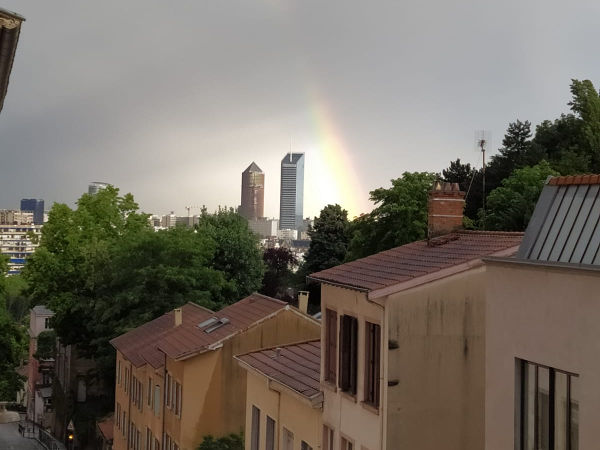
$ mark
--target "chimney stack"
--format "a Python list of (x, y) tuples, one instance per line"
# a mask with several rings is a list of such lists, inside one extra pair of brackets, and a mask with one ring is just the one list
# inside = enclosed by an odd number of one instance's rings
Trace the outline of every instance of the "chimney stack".
[(463, 212), (465, 201), (465, 193), (460, 190), (458, 183), (443, 182), (438, 180), (434, 184), (433, 189), (429, 192), (428, 207), (428, 238), (432, 238), (452, 232), (462, 228), (463, 224)]
[(308, 291), (299, 291), (298, 298), (298, 306), (299, 310), (306, 314), (307, 314), (309, 293)]
[(178, 308), (174, 309), (174, 326), (176, 327), (182, 324), (182, 308)]

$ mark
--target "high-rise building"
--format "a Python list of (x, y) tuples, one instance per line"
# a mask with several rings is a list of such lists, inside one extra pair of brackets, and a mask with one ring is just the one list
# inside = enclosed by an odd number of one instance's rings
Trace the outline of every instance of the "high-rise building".
[(109, 186), (109, 183), (99, 182), (91, 182), (88, 187), (88, 193), (89, 195), (93, 195), (97, 193), (101, 190), (104, 189)]
[(244, 217), (250, 220), (256, 220), (264, 216), (264, 172), (259, 168), (255, 162), (252, 163), (242, 174), (241, 199), (240, 214)]
[(304, 176), (304, 153), (289, 153), (281, 160), (281, 176), (280, 199), (280, 216), (279, 229), (302, 229), (303, 225), (303, 198)]
[(37, 225), (42, 225), (44, 222), (44, 199), (22, 199), (20, 206), (21, 211), (33, 212), (33, 223)]

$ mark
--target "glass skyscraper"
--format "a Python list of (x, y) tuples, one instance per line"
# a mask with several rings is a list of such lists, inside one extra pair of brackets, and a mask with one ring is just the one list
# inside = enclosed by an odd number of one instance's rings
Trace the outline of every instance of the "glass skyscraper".
[(44, 220), (44, 199), (22, 199), (20, 205), (21, 211), (33, 212), (33, 223), (37, 225), (42, 225)]
[(291, 229), (298, 230), (303, 228), (303, 201), (304, 179), (304, 153), (289, 153), (281, 160), (281, 176), (280, 199), (280, 214), (279, 229)]

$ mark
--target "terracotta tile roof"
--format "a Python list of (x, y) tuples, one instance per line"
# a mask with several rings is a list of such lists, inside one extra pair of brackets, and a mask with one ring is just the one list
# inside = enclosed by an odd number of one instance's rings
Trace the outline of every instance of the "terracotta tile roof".
[(112, 417), (100, 421), (96, 424), (105, 441), (112, 441), (113, 439), (114, 421)]
[(348, 263), (312, 274), (309, 278), (321, 282), (337, 284), (368, 292), (372, 292), (424, 277), (440, 271), (474, 261), (489, 255), (515, 248), (520, 244), (524, 233), (481, 231), (459, 231), (430, 240), (430, 246), (426, 240), (415, 242), (382, 252)]
[(320, 360), (321, 356), (320, 339), (306, 342), (257, 351), (234, 357), (265, 376), (282, 384), (294, 391), (311, 400), (321, 395), (320, 384)]
[(565, 185), (581, 185), (600, 184), (600, 175), (596, 174), (589, 174), (585, 175), (574, 175), (553, 177), (549, 179), (547, 185), (556, 185), (560, 186)]
[[(192, 303), (182, 306), (182, 325), (174, 327), (174, 311), (168, 313), (112, 340), (111, 344), (125, 356), (134, 366), (138, 367), (147, 363), (156, 368), (164, 364), (164, 352), (171, 358), (176, 359), (194, 355), (248, 328), (273, 314), (286, 308), (288, 303), (255, 293), (215, 313), (207, 309)], [(201, 329), (197, 325), (212, 318), (229, 320), (217, 329), (209, 333), (205, 331), (208, 327)]]

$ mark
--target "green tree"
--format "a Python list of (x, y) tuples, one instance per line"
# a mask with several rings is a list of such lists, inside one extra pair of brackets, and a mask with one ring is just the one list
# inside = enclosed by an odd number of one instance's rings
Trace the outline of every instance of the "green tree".
[(347, 211), (337, 204), (333, 205), (330, 204), (324, 207), (321, 211), (319, 216), (315, 218), (313, 226), (309, 229), (310, 243), (309, 249), (304, 259), (303, 270), (308, 274), (326, 269), (343, 263), (345, 259), (349, 242), (349, 224)]
[(545, 182), (549, 175), (559, 175), (545, 160), (536, 165), (515, 170), (512, 175), (502, 181), (502, 186), (495, 189), (488, 195), (486, 222), (487, 229), (506, 231), (523, 231), (527, 226)]
[(24, 327), (22, 326), (13, 319), (6, 309), (3, 297), (5, 293), (5, 278), (7, 270), (7, 261), (4, 255), (0, 255), (0, 301), (0, 334), (0, 401), (14, 401), (16, 398), (16, 394), (23, 386), (24, 377), (18, 374), (16, 370), (20, 365), (25, 355), (27, 344), (27, 336)]
[(390, 188), (380, 188), (370, 192), (370, 197), (376, 206), (373, 211), (354, 220), (351, 224), (350, 229), (352, 237), (348, 249), (347, 260), (353, 260), (359, 258), (411, 242), (425, 238), (427, 233), (427, 211), (428, 193), (431, 189), (436, 177), (435, 173), (423, 172), (405, 172), (401, 178), (394, 179)]
[(263, 258), (266, 268), (263, 279), (261, 293), (276, 298), (283, 299), (287, 299), (287, 289), (293, 285), (293, 274), (292, 269), (298, 265), (298, 260), (290, 250), (283, 247), (277, 248), (269, 248), (264, 251)]
[(235, 434), (231, 433), (233, 434), (215, 439), (212, 435), (205, 436), (201, 444), (197, 448), (197, 450), (244, 450), (244, 441), (243, 434)]

